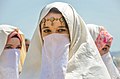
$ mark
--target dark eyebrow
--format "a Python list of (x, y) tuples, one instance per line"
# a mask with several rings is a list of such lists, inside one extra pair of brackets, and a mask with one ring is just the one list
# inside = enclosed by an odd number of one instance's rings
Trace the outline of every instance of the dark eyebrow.
[(42, 29), (49, 28), (48, 26), (43, 26)]
[(68, 28), (65, 26), (59, 26), (59, 28)]
[(111, 46), (107, 45), (105, 46), (109, 47)]
[(13, 46), (10, 44), (6, 44), (6, 46)]
[[(8, 44), (5, 45), (8, 46), (12, 46), (14, 45)], [(20, 45), (16, 45), (18, 46), (22, 46), (21, 43)]]
[[(50, 28), (47, 26), (43, 26), (42, 30), (43, 29)], [(65, 26), (57, 26), (60, 28), (68, 28)]]

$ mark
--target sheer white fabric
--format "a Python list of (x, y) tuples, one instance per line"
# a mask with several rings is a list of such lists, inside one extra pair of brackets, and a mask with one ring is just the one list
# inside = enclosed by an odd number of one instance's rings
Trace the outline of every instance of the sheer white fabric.
[(0, 79), (18, 79), (19, 77), (19, 73), (18, 68), (20, 56), (20, 51), (17, 49), (5, 49), (2, 53), (0, 57)]
[(9, 67), (1, 67), (0, 65), (0, 79), (20, 79), (16, 77), (16, 70)]
[(70, 45), (68, 36), (60, 34), (52, 34), (50, 35), (49, 35), (43, 38), (44, 42), (44, 44), (42, 48), (42, 63), (41, 68), (40, 79), (64, 79), (67, 68), (68, 58), (69, 49), (69, 45)]
[(112, 79), (120, 79), (120, 74), (118, 70), (113, 62), (113, 60), (110, 54), (110, 52), (107, 53), (102, 56), (102, 58), (109, 72)]

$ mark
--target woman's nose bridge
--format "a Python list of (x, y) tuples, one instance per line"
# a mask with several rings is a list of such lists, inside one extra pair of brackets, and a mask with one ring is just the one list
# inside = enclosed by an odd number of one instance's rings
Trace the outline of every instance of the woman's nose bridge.
[(17, 47), (18, 46), (13, 46), (12, 49), (16, 49)]
[(52, 29), (52, 33), (56, 33), (57, 29), (55, 26), (51, 26), (54, 27)]

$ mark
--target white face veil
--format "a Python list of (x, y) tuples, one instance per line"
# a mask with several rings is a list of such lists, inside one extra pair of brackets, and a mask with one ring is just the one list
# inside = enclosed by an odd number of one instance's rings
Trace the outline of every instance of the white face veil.
[(40, 79), (64, 79), (65, 77), (66, 72), (67, 68), (68, 60), (69, 47), (70, 43), (69, 38), (67, 34), (62, 34), (54, 33), (49, 35), (48, 35), (44, 37), (43, 36), (44, 43), (42, 47), (42, 61), (41, 68)]
[[(120, 78), (120, 74), (118, 70), (113, 62), (113, 60), (111, 56), (110, 52), (107, 53), (103, 55), (102, 54), (102, 59), (106, 66), (111, 77), (111, 79), (119, 79)], [(93, 39), (94, 39), (95, 42), (99, 34), (102, 29), (106, 29), (102, 26), (101, 26), (93, 24), (87, 24), (87, 26)]]
[(18, 69), (20, 57), (20, 51), (17, 49), (5, 49), (2, 53), (0, 57), (0, 79), (18, 79), (19, 77), (19, 70)]
[(56, 2), (48, 5), (43, 8), (40, 14), (40, 19), (39, 17), (38, 25), (35, 31), (32, 39), (31, 42), (28, 53), (26, 59), (25, 64), (23, 68), (23, 71), (20, 77), (20, 79), (41, 79), (40, 77), (41, 67), (42, 49), (42, 39), (41, 37), (39, 25), (41, 21), (47, 14), (50, 10), (50, 9), (54, 7), (58, 9), (61, 12), (65, 19), (68, 25), (69, 30), (70, 34), (70, 41), (69, 56), (67, 68), (66, 74), (64, 79), (110, 79), (110, 77), (106, 68), (102, 61), (97, 49), (94, 43), (94, 42), (91, 37), (87, 28), (86, 29), (86, 25), (82, 19), (77, 13), (71, 5), (64, 3), (60, 2)]
[[(0, 25), (0, 79), (16, 79), (15, 74), (12, 75), (12, 73), (15, 71), (11, 69), (13, 68), (14, 69), (16, 68), (17, 71), (15, 72), (19, 72), (17, 73), (21, 72), (23, 63), (24, 63), (25, 58), (26, 54), (25, 47), (25, 41), (23, 33), (16, 27), (8, 25)], [(14, 31), (15, 30), (17, 30), (21, 37), (22, 43), (22, 47), (20, 51), (14, 50), (15, 49), (8, 50), (4, 50), (4, 48), (7, 42), (8, 36), (10, 33)], [(10, 60), (5, 60), (7, 59), (12, 59)], [(18, 76), (17, 77), (18, 79)]]

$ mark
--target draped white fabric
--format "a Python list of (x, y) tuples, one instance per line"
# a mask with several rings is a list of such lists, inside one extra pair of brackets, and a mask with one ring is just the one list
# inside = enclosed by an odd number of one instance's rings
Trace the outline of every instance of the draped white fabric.
[(2, 53), (0, 57), (0, 69), (1, 75), (0, 76), (1, 78), (0, 79), (11, 79), (9, 78), (14, 79), (19, 79), (19, 73), (18, 68), (20, 56), (20, 51), (16, 49), (5, 49)]
[[(19, 73), (20, 71), (21, 73), (23, 62), (24, 64), (25, 54), (26, 56), (25, 48), (25, 44), (24, 39), (25, 41), (23, 33), (16, 27), (8, 25), (0, 25), (0, 79), (18, 79)], [(16, 29), (17, 31), (18, 29), (19, 34), (20, 33), (22, 40), (22, 47), (20, 51), (19, 51), (15, 49), (10, 50), (10, 49), (7, 50), (6, 48), (4, 51), (4, 48), (7, 42), (8, 35)]]
[(94, 24), (87, 24), (87, 27), (94, 41), (96, 41), (96, 37), (97, 38), (99, 34), (101, 29), (105, 29), (104, 28), (103, 26), (99, 26)]
[(68, 36), (61, 34), (51, 34), (45, 37), (44, 38), (44, 44), (42, 48), (42, 63), (41, 68), (40, 79), (64, 79), (67, 68), (68, 59), (69, 47), (69, 40)]
[[(66, 22), (67, 22), (70, 34), (70, 41), (69, 56), (68, 61), (66, 74), (64, 79), (110, 79), (110, 77), (106, 67), (103, 62), (97, 49), (92, 38), (89, 33), (88, 28), (87, 30), (86, 25), (82, 19), (74, 9), (71, 5), (65, 3), (59, 2), (55, 2), (48, 5), (43, 8), (40, 14), (40, 19), (39, 17), (38, 25), (36, 29), (32, 38), (28, 53), (26, 59), (25, 64), (23, 68), (23, 71), (20, 77), (20, 79), (41, 79), (40, 75), (42, 68), (41, 70), (42, 62), (42, 39), (41, 37), (39, 25), (41, 21), (46, 15), (50, 10), (50, 9), (54, 7), (58, 9), (62, 14), (65, 18)], [(57, 79), (60, 77), (58, 75), (58, 77)]]
[[(120, 79), (120, 74), (118, 70), (113, 62), (113, 60), (110, 54), (110, 52), (107, 53), (103, 55), (102, 54), (102, 58), (106, 66), (111, 77), (111, 79)], [(98, 36), (100, 32), (100, 30), (104, 28), (103, 26), (99, 26), (94, 24), (87, 24), (88, 30), (89, 28), (90, 33), (94, 40), (95, 41)]]
[(102, 58), (109, 72), (112, 79), (120, 79), (120, 74), (118, 70), (113, 62), (113, 60), (110, 54), (110, 52), (106, 53), (106, 54), (102, 56)]

